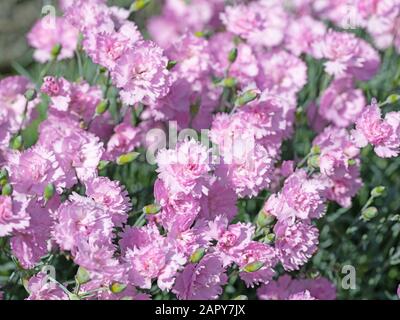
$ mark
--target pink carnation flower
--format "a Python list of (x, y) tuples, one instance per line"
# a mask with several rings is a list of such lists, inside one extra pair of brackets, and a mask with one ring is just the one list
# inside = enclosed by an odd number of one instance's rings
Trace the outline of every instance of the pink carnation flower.
[(264, 285), (257, 290), (258, 297), (263, 300), (286, 300), (299, 294), (302, 295), (306, 290), (313, 298), (320, 300), (334, 300), (336, 297), (336, 289), (333, 283), (327, 279), (322, 277), (315, 279), (293, 279), (287, 274), (280, 277), (276, 280)]
[(51, 227), (53, 222), (47, 209), (42, 207), (42, 204), (32, 199), (27, 209), (30, 217), (29, 227), (19, 231), (15, 232), (10, 242), (13, 253), (18, 259), (23, 268), (29, 269), (35, 266), (40, 260), (40, 259), (48, 253), (48, 242), (50, 238)]
[(29, 293), (27, 300), (69, 300), (68, 296), (57, 284), (52, 281), (48, 279), (48, 276), (42, 272), (30, 278), (27, 288)]
[(320, 116), (340, 127), (347, 127), (356, 121), (361, 113), (366, 103), (366, 100), (363, 94), (362, 90), (353, 88), (355, 87), (351, 78), (342, 78), (333, 81), (323, 94), (321, 98), (319, 112)]
[(43, 63), (52, 59), (52, 49), (57, 45), (61, 45), (61, 50), (56, 59), (60, 60), (73, 57), (78, 41), (78, 30), (71, 25), (65, 18), (57, 17), (52, 18), (46, 17), (37, 22), (27, 36), (28, 42), (34, 49), (35, 47), (34, 58), (39, 62)]
[(137, 43), (132, 49), (128, 50), (119, 58), (115, 67), (112, 73), (113, 80), (116, 86), (121, 89), (120, 94), (123, 102), (128, 105), (133, 105), (139, 102), (148, 103), (153, 103), (157, 100), (167, 95), (170, 85), (171, 85), (169, 71), (166, 69), (168, 60), (163, 54), (163, 50), (150, 41), (143, 41)]
[(125, 250), (124, 260), (128, 263), (129, 269), (129, 278), (133, 285), (146, 289), (150, 289), (152, 280), (157, 278), (157, 283), (161, 290), (168, 290), (173, 286), (177, 272), (181, 269), (186, 260), (182, 254), (170, 247), (166, 239), (160, 235), (156, 225), (149, 225), (143, 228), (134, 228), (128, 229), (122, 237), (124, 244)]
[(274, 230), (276, 237), (275, 247), (279, 258), (285, 270), (290, 271), (297, 270), (308, 261), (317, 250), (319, 233), (317, 228), (307, 222), (297, 221), (293, 223), (286, 221), (278, 221), (274, 228)]
[(384, 158), (397, 156), (400, 152), (400, 112), (388, 112), (383, 120), (381, 117), (381, 112), (375, 100), (373, 100), (370, 106), (366, 107), (356, 123), (356, 128), (352, 133), (355, 142), (358, 147), (365, 147), (368, 143), (372, 144), (377, 155)]
[(120, 155), (125, 154), (131, 152), (140, 145), (141, 141), (141, 135), (142, 131), (140, 127), (141, 126), (135, 127), (125, 121), (120, 124), (114, 127), (114, 132), (110, 138), (107, 144), (105, 157), (110, 160), (115, 161)]
[(0, 196), (0, 237), (10, 236), (14, 231), (22, 230), (29, 226), (30, 217), (26, 210), (28, 203), (28, 201), (25, 196), (15, 196), (12, 198), (8, 196)]
[(131, 207), (129, 201), (128, 192), (122, 187), (118, 181), (113, 181), (106, 177), (97, 177), (90, 180), (85, 183), (86, 189), (86, 195), (91, 198), (97, 203), (102, 204), (108, 210), (109, 214), (111, 214), (114, 225), (118, 226), (122, 226), (122, 224), (126, 223), (128, 210), (129, 212)]
[(200, 196), (203, 191), (203, 186), (205, 182), (209, 177), (208, 173), (211, 169), (210, 164), (210, 154), (206, 147), (202, 145), (193, 139), (191, 139), (178, 143), (175, 149), (162, 149), (157, 155), (156, 159), (158, 166), (157, 172), (159, 173), (159, 177), (164, 183), (167, 188), (174, 193), (181, 192), (188, 195), (189, 194)]
[(315, 43), (314, 49), (314, 53), (317, 58), (324, 58), (328, 60), (325, 64), (325, 70), (327, 73), (336, 77), (341, 77), (347, 74), (353, 75), (358, 79), (364, 81), (371, 79), (378, 71), (380, 64), (380, 60), (379, 55), (368, 43), (361, 39), (357, 38), (354, 34), (348, 33), (343, 33), (330, 30), (321, 40)]
[(197, 264), (188, 264), (182, 272), (177, 277), (175, 285), (172, 291), (176, 294), (179, 299), (186, 300), (206, 300), (217, 299), (222, 293), (222, 286), (225, 285), (228, 279), (225, 272), (221, 259), (217, 256), (213, 255), (207, 255)]
[(50, 151), (48, 151), (40, 145), (36, 145), (31, 148), (21, 152), (17, 151), (9, 152), (6, 156), (7, 164), (10, 174), (10, 180), (16, 191), (33, 195), (38, 195), (40, 198), (43, 194), (44, 190), (48, 184), (53, 183), (56, 187), (61, 188), (65, 186), (64, 173), (56, 159), (55, 155)]
[(315, 218), (319, 218), (325, 214), (325, 202), (324, 195), (325, 187), (319, 180), (307, 178), (307, 173), (303, 170), (298, 170), (286, 179), (281, 194), (274, 194), (270, 196), (265, 205), (264, 210), (282, 220), (288, 220), (292, 221), (296, 218), (307, 220)]
[(270, 246), (266, 244), (254, 241), (252, 241), (242, 252), (238, 261), (239, 268), (244, 268), (254, 263), (262, 263), (262, 267), (258, 270), (253, 272), (243, 271), (239, 273), (241, 279), (245, 282), (248, 287), (253, 287), (262, 283), (266, 284), (271, 280), (275, 273), (274, 268), (278, 261), (276, 253), (274, 249)]

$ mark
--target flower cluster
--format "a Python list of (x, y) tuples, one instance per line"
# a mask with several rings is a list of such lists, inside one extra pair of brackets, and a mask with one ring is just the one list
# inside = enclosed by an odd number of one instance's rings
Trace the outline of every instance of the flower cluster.
[[(326, 19), (344, 29), (345, 1), (292, 1), (289, 5), (277, 0), (242, 1), (228, 6), (223, 0), (166, 0), (159, 15), (147, 20), (149, 39), (130, 18), (137, 2), (128, 10), (107, 5), (105, 0), (64, 0), (59, 2), (63, 13), (54, 20), (43, 18), (34, 25), (27, 37), (37, 62), (45, 64), (36, 83), (22, 76), (11, 76), (0, 80), (0, 247), (31, 276), (26, 286), (30, 299), (150, 299), (160, 293), (182, 299), (216, 299), (230, 296), (225, 288), (241, 281), (261, 299), (308, 300), (336, 298), (336, 288), (326, 277), (306, 278), (308, 263), (318, 250), (320, 230), (317, 226), (327, 214), (329, 202), (348, 209), (362, 186), (361, 172), (362, 148), (372, 145), (378, 158), (398, 157), (400, 151), (400, 111), (381, 111), (386, 104), (394, 104), (400, 99), (396, 95), (380, 105), (374, 98), (369, 105), (363, 85), (377, 75), (381, 67), (380, 51), (392, 45), (400, 52), (400, 1), (355, 1), (357, 22), (372, 36), (372, 44), (351, 32), (327, 25)], [(168, 131), (169, 143), (157, 141), (150, 204), (144, 205), (132, 195), (149, 191), (143, 186), (136, 190), (124, 182), (145, 167), (142, 155), (154, 147), (145, 133), (158, 131), (165, 137)], [(65, 284), (37, 269), (51, 265), (54, 257), (64, 259), (78, 267), (74, 289), (69, 280)], [(308, 121), (308, 126), (315, 131), (309, 152), (301, 160), (288, 142), (295, 141), (297, 130)], [(52, 65), (77, 60), (79, 74), (76, 78), (51, 71)], [(318, 88), (308, 88), (317, 71), (323, 75), (325, 84)], [(171, 125), (183, 133), (174, 142)], [(254, 205), (259, 214), (251, 216), (246, 211), (254, 211)], [(202, 135), (201, 143), (194, 138), (200, 131)], [(310, 67), (310, 61), (320, 68), (316, 71)], [(94, 72), (83, 72), (87, 64)]]

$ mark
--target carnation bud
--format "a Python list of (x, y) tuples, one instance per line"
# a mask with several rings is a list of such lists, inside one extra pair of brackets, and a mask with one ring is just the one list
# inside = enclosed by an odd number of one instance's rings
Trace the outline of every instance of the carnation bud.
[(387, 98), (387, 102), (391, 104), (395, 103), (400, 100), (400, 95), (394, 94), (391, 95)]
[(24, 97), (25, 97), (27, 101), (32, 101), (37, 97), (37, 93), (35, 89), (29, 89), (25, 92)]
[(362, 216), (364, 220), (368, 221), (374, 218), (378, 215), (378, 211), (376, 207), (369, 207), (362, 212)]
[(118, 157), (116, 162), (117, 162), (118, 165), (124, 165), (129, 163), (135, 160), (141, 154), (137, 152), (131, 152), (126, 154), (125, 154)]
[(238, 49), (236, 47), (231, 50), (230, 51), (228, 55), (228, 59), (230, 63), (234, 63), (236, 61), (238, 54)]
[(258, 213), (257, 220), (257, 225), (261, 228), (263, 228), (270, 225), (275, 221), (275, 217), (267, 212), (263, 209)]
[(55, 193), (55, 186), (51, 183), (49, 184), (45, 187), (44, 194), (44, 199), (47, 201), (51, 199)]
[(194, 33), (195, 36), (201, 38), (205, 37), (205, 33), (201, 31), (198, 31)]
[(205, 248), (199, 248), (191, 255), (190, 260), (191, 263), (197, 263), (204, 257), (205, 253)]
[(56, 59), (60, 53), (62, 49), (62, 45), (61, 44), (57, 44), (52, 48), (51, 52), (51, 56), (54, 58), (52, 59)]
[(23, 139), (21, 135), (17, 135), (13, 137), (12, 137), (10, 141), (10, 148), (16, 150), (20, 150), (22, 148), (23, 144)]
[(257, 261), (256, 262), (250, 263), (246, 265), (243, 269), (245, 271), (251, 273), (251, 272), (255, 272), (261, 269), (264, 265), (264, 263)]
[(247, 104), (252, 101), (253, 101), (259, 97), (259, 93), (254, 90), (251, 90), (247, 91), (236, 99), (235, 104), (237, 106), (242, 106)]
[(108, 109), (110, 104), (109, 101), (110, 100), (104, 100), (100, 102), (96, 107), (96, 113), (97, 115), (101, 115), (105, 113)]
[(131, 13), (132, 12), (136, 12), (141, 10), (145, 8), (151, 1), (152, 0), (138, 0), (134, 1), (130, 8)]
[(8, 182), (9, 175), (7, 170), (4, 168), (0, 170), (0, 185), (3, 186)]
[(348, 161), (348, 165), (351, 166), (357, 165), (355, 164), (357, 163), (355, 159), (349, 159)]
[(237, 83), (235, 78), (231, 77), (230, 77), (223, 79), (223, 86), (228, 88), (232, 88), (236, 86)]
[(151, 205), (148, 205), (144, 207), (143, 208), (143, 213), (148, 215), (157, 214), (159, 211), (160, 213), (161, 207), (159, 205), (153, 204), (149, 204)]
[(174, 60), (170, 60), (169, 62), (168, 60), (167, 69), (167, 70), (171, 70), (176, 66), (178, 62)]
[(318, 155), (312, 155), (312, 156), (308, 158), (307, 163), (309, 167), (314, 168), (319, 168), (320, 163), (320, 159)]
[(105, 169), (106, 167), (110, 162), (105, 160), (101, 160), (99, 163), (98, 167), (97, 167), (99, 171)]
[(311, 149), (311, 154), (317, 155), (315, 154), (320, 154), (321, 150), (319, 146), (318, 145), (314, 145)]
[(127, 287), (127, 285), (115, 282), (116, 283), (114, 283), (110, 286), (110, 290), (112, 293), (117, 294), (123, 292)]
[(378, 186), (374, 188), (371, 192), (371, 196), (374, 198), (376, 198), (382, 196), (385, 190), (385, 187), (383, 186)]
[(84, 284), (90, 281), (90, 275), (88, 271), (84, 268), (80, 266), (78, 269), (76, 276), (76, 281), (80, 284)]
[(2, 195), (5, 196), (11, 196), (13, 192), (13, 188), (11, 184), (8, 183), (6, 184), (2, 187)]
[(236, 297), (232, 300), (248, 300), (248, 297), (245, 295), (240, 295)]
[(264, 242), (268, 244), (272, 244), (275, 240), (275, 236), (276, 237), (274, 233), (270, 233), (266, 235), (264, 239)]

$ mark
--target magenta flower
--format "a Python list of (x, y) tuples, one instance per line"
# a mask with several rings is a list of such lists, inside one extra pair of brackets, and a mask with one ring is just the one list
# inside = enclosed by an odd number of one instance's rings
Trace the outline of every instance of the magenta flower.
[(68, 300), (68, 296), (57, 284), (50, 280), (49, 280), (47, 275), (43, 273), (38, 273), (38, 274), (30, 278), (28, 285), (29, 296), (26, 300)]
[(28, 204), (28, 200), (24, 196), (16, 197), (12, 198), (8, 196), (0, 196), (0, 237), (10, 236), (14, 231), (22, 230), (29, 226), (30, 221), (30, 217), (26, 210)]

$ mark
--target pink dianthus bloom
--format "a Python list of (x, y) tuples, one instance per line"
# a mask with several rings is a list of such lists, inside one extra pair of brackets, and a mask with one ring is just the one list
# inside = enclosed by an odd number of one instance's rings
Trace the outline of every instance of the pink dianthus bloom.
[(222, 286), (225, 285), (228, 279), (225, 272), (221, 259), (217, 256), (209, 254), (203, 257), (201, 261), (197, 264), (188, 264), (182, 272), (177, 277), (175, 285), (172, 291), (176, 294), (179, 299), (186, 300), (206, 300), (217, 299), (222, 293)]
[(320, 116), (340, 127), (346, 127), (354, 123), (358, 118), (366, 104), (366, 100), (363, 94), (362, 90), (354, 88), (353, 80), (350, 78), (342, 78), (333, 81), (323, 94), (321, 98), (319, 112)]
[(280, 221), (275, 225), (274, 230), (276, 237), (275, 247), (279, 258), (285, 270), (290, 271), (297, 270), (308, 261), (317, 250), (319, 233), (317, 228), (308, 222), (298, 221), (291, 223), (287, 221)]
[(396, 157), (400, 152), (400, 112), (388, 112), (383, 120), (382, 118), (380, 109), (375, 100), (370, 104), (372, 105), (366, 107), (359, 118), (356, 123), (356, 128), (352, 133), (355, 143), (359, 147), (365, 147), (368, 143), (373, 146), (376, 154), (380, 157), (385, 158)]
[(10, 236), (13, 232), (27, 228), (29, 225), (30, 217), (26, 210), (28, 205), (28, 201), (24, 195), (16, 197), (14, 193), (13, 199), (9, 196), (4, 196), (0, 195), (0, 237)]
[(117, 61), (117, 63), (111, 75), (116, 86), (121, 89), (120, 94), (123, 102), (127, 105), (133, 105), (139, 102), (148, 103), (154, 103), (159, 99), (167, 95), (171, 83), (169, 71), (167, 69), (168, 60), (163, 54), (163, 50), (154, 43), (150, 41), (139, 41), (133, 48), (126, 51)]
[(192, 194), (200, 196), (203, 192), (203, 186), (205, 182), (209, 177), (209, 171), (211, 170), (210, 161), (210, 154), (206, 147), (192, 139), (181, 142), (178, 143), (175, 149), (163, 149), (157, 154), (156, 159), (158, 166), (157, 172), (159, 173), (159, 177), (164, 183), (167, 188), (174, 193), (181, 192), (185, 194)]
[(27, 36), (29, 44), (35, 48), (34, 57), (36, 60), (42, 63), (53, 59), (52, 52), (53, 48), (57, 45), (61, 45), (61, 50), (57, 57), (58, 60), (60, 60), (73, 57), (78, 43), (78, 30), (69, 23), (65, 18), (59, 17), (44, 17), (36, 23)]
[(69, 300), (68, 296), (56, 283), (49, 279), (45, 273), (42, 272), (30, 278), (27, 288), (29, 293), (27, 300)]
[(86, 195), (91, 198), (97, 203), (102, 204), (108, 210), (109, 214), (111, 214), (114, 225), (118, 226), (122, 226), (122, 224), (126, 223), (128, 213), (131, 207), (129, 201), (128, 192), (122, 187), (118, 181), (113, 181), (106, 177), (97, 177), (90, 180), (85, 183), (86, 189)]

